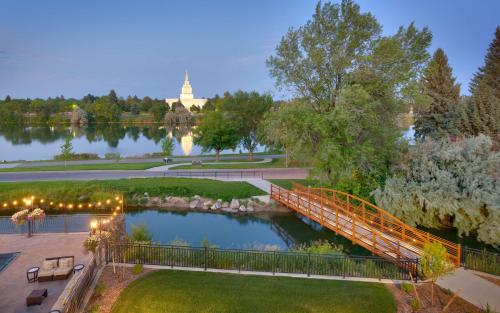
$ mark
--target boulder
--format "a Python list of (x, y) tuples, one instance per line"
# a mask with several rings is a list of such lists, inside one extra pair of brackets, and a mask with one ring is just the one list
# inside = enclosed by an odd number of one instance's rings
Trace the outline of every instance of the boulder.
[(244, 205), (242, 205), (239, 207), (239, 211), (242, 212), (246, 212), (246, 209)]
[(238, 209), (240, 206), (239, 200), (237, 199), (232, 199), (232, 200), (229, 206), (232, 209)]
[(226, 202), (222, 202), (221, 206), (223, 207), (221, 208), (229, 208), (229, 203), (225, 201)]
[(254, 212), (255, 210), (253, 206), (247, 206), (246, 209), (247, 212)]
[(218, 201), (214, 203), (211, 207), (212, 210), (218, 210), (222, 208), (222, 206), (221, 202)]
[(195, 209), (203, 207), (203, 202), (198, 199), (193, 199), (195, 200), (191, 201), (189, 205), (190, 209)]
[(203, 209), (206, 210), (207, 210), (212, 206), (213, 202), (210, 200), (206, 201), (203, 204)]
[(166, 206), (177, 208), (188, 208), (190, 207), (190, 203), (185, 199), (180, 197), (167, 197), (165, 198)]

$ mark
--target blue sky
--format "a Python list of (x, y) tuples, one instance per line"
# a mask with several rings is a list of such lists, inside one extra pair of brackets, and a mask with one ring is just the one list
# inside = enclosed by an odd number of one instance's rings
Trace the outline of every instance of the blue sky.
[[(52, 1), (2, 0), (0, 4), (0, 97), (45, 97), (61, 95), (79, 98), (88, 93), (103, 95), (113, 87), (119, 95), (135, 94), (141, 97), (147, 95), (160, 98), (178, 96), (185, 68), (189, 72), (196, 97), (209, 97), (226, 91), (245, 90), (270, 91), (278, 98), (288, 97), (286, 93), (277, 92), (265, 66), (265, 61), (289, 27), (297, 27), (305, 23), (312, 15), (316, 1), (282, 0), (227, 1), (223, 0), (201, 1), (101, 1), (97, 0), (75, 1)], [(382, 25), (386, 34), (393, 34), (399, 26), (415, 21), (418, 27), (429, 26), (434, 36), (431, 52), (440, 46), (447, 53), (455, 75), (462, 86), (462, 93), (467, 93), (468, 82), (478, 67), (482, 65), (485, 53), (496, 26), (500, 24), (500, 0), (464, 1), (441, 1), (359, 0), (362, 11), (371, 11)]]

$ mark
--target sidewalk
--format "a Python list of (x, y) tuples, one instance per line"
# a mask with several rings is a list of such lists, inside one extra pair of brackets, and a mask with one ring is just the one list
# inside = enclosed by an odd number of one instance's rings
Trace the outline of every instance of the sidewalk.
[(469, 302), (482, 309), (486, 308), (487, 303), (494, 312), (500, 312), (500, 286), (493, 283), (474, 274), (474, 271), (470, 270), (465, 270), (464, 268), (460, 268), (455, 271), (453, 275), (438, 280), (437, 283), (440, 287), (448, 289), (454, 292), (461, 288), (459, 296)]

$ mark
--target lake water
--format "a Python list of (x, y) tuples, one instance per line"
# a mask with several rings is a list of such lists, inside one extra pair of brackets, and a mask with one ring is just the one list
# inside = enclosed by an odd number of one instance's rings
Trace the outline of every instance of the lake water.
[[(14, 161), (19, 160), (48, 160), (53, 159), (54, 155), (60, 154), (60, 148), (67, 136), (71, 135), (74, 153), (95, 153), (102, 157), (107, 153), (118, 153), (122, 156), (138, 156), (148, 153), (161, 152), (160, 141), (167, 136), (174, 138), (174, 149), (173, 154), (179, 156), (197, 155), (202, 154), (202, 149), (193, 143), (192, 128), (188, 127), (168, 127), (156, 125), (132, 126), (127, 126), (116, 124), (83, 127), (75, 126), (36, 126), (14, 125), (0, 125), (0, 160)], [(222, 153), (239, 153), (240, 150), (245, 151), (239, 147), (235, 151), (229, 150), (222, 151)], [(264, 151), (265, 146), (259, 146), (255, 152)]]
[[(10, 161), (25, 160), (29, 161), (38, 160), (49, 160), (60, 153), (60, 148), (67, 136), (72, 136), (74, 153), (95, 153), (102, 157), (107, 153), (119, 153), (122, 157), (129, 156), (137, 156), (161, 151), (160, 141), (167, 136), (173, 137), (175, 146), (173, 154), (179, 156), (197, 155), (202, 154), (202, 149), (193, 143), (192, 128), (186, 127), (168, 127), (156, 125), (132, 126), (126, 126), (118, 124), (109, 124), (84, 127), (74, 126), (36, 126), (14, 125), (0, 125), (0, 161), (5, 160)], [(404, 132), (404, 137), (412, 141), (414, 136), (413, 128)], [(240, 147), (234, 150), (223, 150), (222, 154), (247, 152)], [(255, 152), (261, 152), (265, 150), (265, 146), (259, 146)]]

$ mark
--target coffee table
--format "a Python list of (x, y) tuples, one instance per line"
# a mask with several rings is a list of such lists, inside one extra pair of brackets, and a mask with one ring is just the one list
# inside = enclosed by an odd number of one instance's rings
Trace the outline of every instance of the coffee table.
[(26, 302), (27, 306), (37, 305), (41, 305), (43, 301), (47, 296), (47, 289), (38, 289), (31, 291), (31, 292), (27, 298), (26, 297)]

